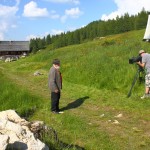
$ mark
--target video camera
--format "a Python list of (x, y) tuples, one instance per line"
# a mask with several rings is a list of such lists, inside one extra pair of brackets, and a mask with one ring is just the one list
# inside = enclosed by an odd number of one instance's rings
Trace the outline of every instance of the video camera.
[[(128, 94), (127, 97), (130, 97), (131, 96), (131, 92), (133, 87), (135, 84), (137, 79), (139, 78), (140, 84), (143, 80), (144, 82), (144, 74), (145, 76), (144, 68), (137, 64), (138, 67), (137, 72), (135, 75), (134, 79), (133, 80), (132, 85)], [(139, 54), (139, 56), (130, 58), (129, 60), (129, 64), (132, 64), (137, 62), (141, 62), (142, 64), (142, 58)]]
[(142, 62), (142, 57), (140, 56), (136, 56), (138, 57), (133, 57), (129, 59), (129, 64), (132, 64), (136, 62), (140, 62), (138, 61)]

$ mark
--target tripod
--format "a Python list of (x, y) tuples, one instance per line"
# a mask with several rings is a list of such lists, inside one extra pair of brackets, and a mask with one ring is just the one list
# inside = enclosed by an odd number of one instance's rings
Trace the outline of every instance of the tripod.
[(143, 77), (140, 75), (144, 74), (144, 69), (142, 67), (138, 66), (138, 68), (133, 80), (132, 84), (127, 96), (129, 98), (131, 96), (132, 90), (136, 82), (136, 81), (138, 78), (139, 77), (140, 84), (143, 80)]

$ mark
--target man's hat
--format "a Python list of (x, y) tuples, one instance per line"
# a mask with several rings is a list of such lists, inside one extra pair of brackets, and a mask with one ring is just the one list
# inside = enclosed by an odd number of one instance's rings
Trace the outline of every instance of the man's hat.
[(60, 60), (56, 59), (54, 59), (52, 63), (56, 65), (60, 65)]
[(143, 53), (145, 53), (145, 51), (144, 50), (140, 50), (139, 53), (139, 55)]

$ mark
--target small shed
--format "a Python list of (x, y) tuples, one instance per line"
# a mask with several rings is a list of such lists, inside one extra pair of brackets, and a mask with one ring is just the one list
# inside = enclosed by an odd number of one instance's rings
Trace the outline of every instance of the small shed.
[(0, 56), (13, 55), (18, 56), (22, 55), (26, 55), (28, 54), (30, 50), (29, 45), (29, 41), (0, 41)]
[(150, 42), (150, 12), (147, 14), (149, 14), (148, 17), (147, 24), (144, 36), (143, 41), (145, 41)]

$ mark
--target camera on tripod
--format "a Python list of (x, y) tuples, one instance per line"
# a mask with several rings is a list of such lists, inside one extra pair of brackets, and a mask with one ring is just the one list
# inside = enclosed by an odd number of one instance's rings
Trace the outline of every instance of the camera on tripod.
[[(144, 73), (144, 68), (139, 65), (136, 66), (138, 66), (137, 73), (135, 75), (134, 79), (132, 83), (132, 85), (128, 94), (127, 97), (130, 97), (131, 95), (132, 89), (135, 84), (136, 81), (139, 77), (140, 84), (143, 80), (144, 82), (144, 75), (145, 71)], [(140, 56), (136, 56), (138, 57), (133, 57), (129, 59), (129, 64), (133, 64), (137, 62), (141, 62), (142, 64), (142, 57)]]
[(136, 56), (138, 57), (133, 57), (129, 59), (129, 64), (132, 64), (136, 62), (140, 62), (138, 61), (142, 62), (142, 57), (140, 56)]

